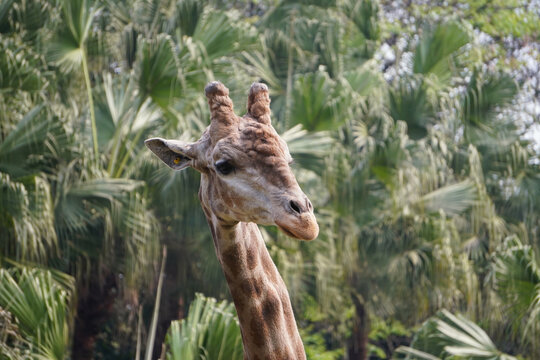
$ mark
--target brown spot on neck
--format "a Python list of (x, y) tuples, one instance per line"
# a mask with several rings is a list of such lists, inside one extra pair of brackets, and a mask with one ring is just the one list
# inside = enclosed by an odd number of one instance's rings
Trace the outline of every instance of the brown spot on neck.
[(254, 246), (250, 244), (251, 245), (247, 247), (246, 254), (247, 266), (249, 270), (252, 270), (257, 266), (259, 262), (259, 258), (258, 249)]
[(226, 266), (226, 269), (230, 272), (233, 279), (236, 279), (241, 272), (243, 267), (245, 267), (244, 260), (245, 254), (245, 250), (242, 244), (238, 243), (233, 243), (224, 249), (220, 256), (222, 265)]

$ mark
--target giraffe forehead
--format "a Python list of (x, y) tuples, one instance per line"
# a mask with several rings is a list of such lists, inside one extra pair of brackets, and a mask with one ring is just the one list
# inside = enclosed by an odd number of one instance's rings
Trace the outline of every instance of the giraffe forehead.
[(269, 159), (281, 158), (288, 163), (292, 160), (285, 142), (277, 133), (272, 126), (255, 122), (249, 122), (240, 131), (239, 138), (239, 142), (244, 151), (251, 157), (254, 157), (263, 162), (268, 162)]
[(288, 148), (285, 142), (277, 133), (271, 125), (263, 124), (253, 121), (243, 121), (243, 123), (218, 141), (213, 151), (214, 161), (223, 156), (240, 159), (247, 156), (246, 160), (253, 161), (255, 165), (272, 166), (281, 163), (289, 164), (292, 160)]

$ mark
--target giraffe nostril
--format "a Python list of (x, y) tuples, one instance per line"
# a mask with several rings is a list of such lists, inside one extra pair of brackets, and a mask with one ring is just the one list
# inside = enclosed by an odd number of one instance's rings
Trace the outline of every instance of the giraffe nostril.
[(291, 200), (289, 203), (290, 207), (293, 211), (297, 213), (301, 213), (300, 207), (298, 205), (295, 201)]
[(309, 211), (313, 211), (313, 206), (309, 199), (307, 199), (307, 207)]

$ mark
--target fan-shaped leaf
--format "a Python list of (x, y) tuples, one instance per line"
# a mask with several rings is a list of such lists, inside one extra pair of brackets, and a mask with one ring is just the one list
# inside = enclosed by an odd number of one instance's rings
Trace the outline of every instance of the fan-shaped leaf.
[(454, 57), (457, 53), (469, 40), (468, 36), (464, 29), (457, 23), (440, 24), (433, 29), (426, 28), (415, 50), (413, 58), (413, 73), (426, 75), (431, 74), (435, 75), (440, 83), (447, 83), (453, 74), (453, 67)]
[(30, 269), (23, 268), (19, 269), (13, 268), (9, 270), (0, 268), (0, 306), (11, 312), (18, 321), (22, 333), (31, 340), (35, 348), (35, 357), (39, 359), (48, 359), (63, 360), (69, 356), (70, 350), (69, 328), (72, 320), (72, 314), (70, 309), (74, 288), (73, 279), (64, 274), (62, 276), (70, 286), (66, 288), (63, 284), (57, 282), (52, 272), (38, 268)]
[(242, 343), (239, 324), (232, 304), (225, 301), (218, 303), (212, 298), (206, 298), (198, 293), (195, 299), (191, 305), (186, 319), (172, 322), (166, 339), (167, 349), (167, 359), (174, 360), (195, 360), (202, 357), (207, 359), (226, 360), (243, 359)]
[(490, 360), (505, 360), (516, 359), (515, 357), (506, 354), (497, 349), (487, 334), (477, 325), (473, 322), (461, 316), (456, 316), (445, 310), (443, 310), (435, 316), (426, 321), (415, 335), (411, 344), (410, 348), (398, 348), (398, 353), (407, 354), (406, 359), (460, 359), (479, 360), (483, 359)]

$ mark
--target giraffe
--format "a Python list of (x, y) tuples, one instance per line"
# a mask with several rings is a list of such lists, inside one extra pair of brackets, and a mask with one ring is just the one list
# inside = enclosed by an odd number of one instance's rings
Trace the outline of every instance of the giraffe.
[(275, 225), (287, 235), (302, 240), (312, 240), (317, 237), (319, 230), (310, 201), (300, 188), (289, 166), (292, 160), (286, 143), (272, 127), (270, 119), (270, 99), (267, 86), (256, 82), (250, 88), (246, 115), (238, 117), (234, 112), (228, 89), (221, 82), (211, 82), (204, 88), (211, 113), (211, 123), (199, 140), (193, 143), (157, 138), (152, 138), (145, 141), (146, 146), (167, 165), (177, 171), (190, 166), (201, 173), (199, 198), (211, 231), (217, 256), (222, 268), (238, 314), (244, 350), (244, 359), (255, 360), (272, 360), (305, 359), (306, 355), (296, 324), (287, 288), (268, 252), (257, 224)]

